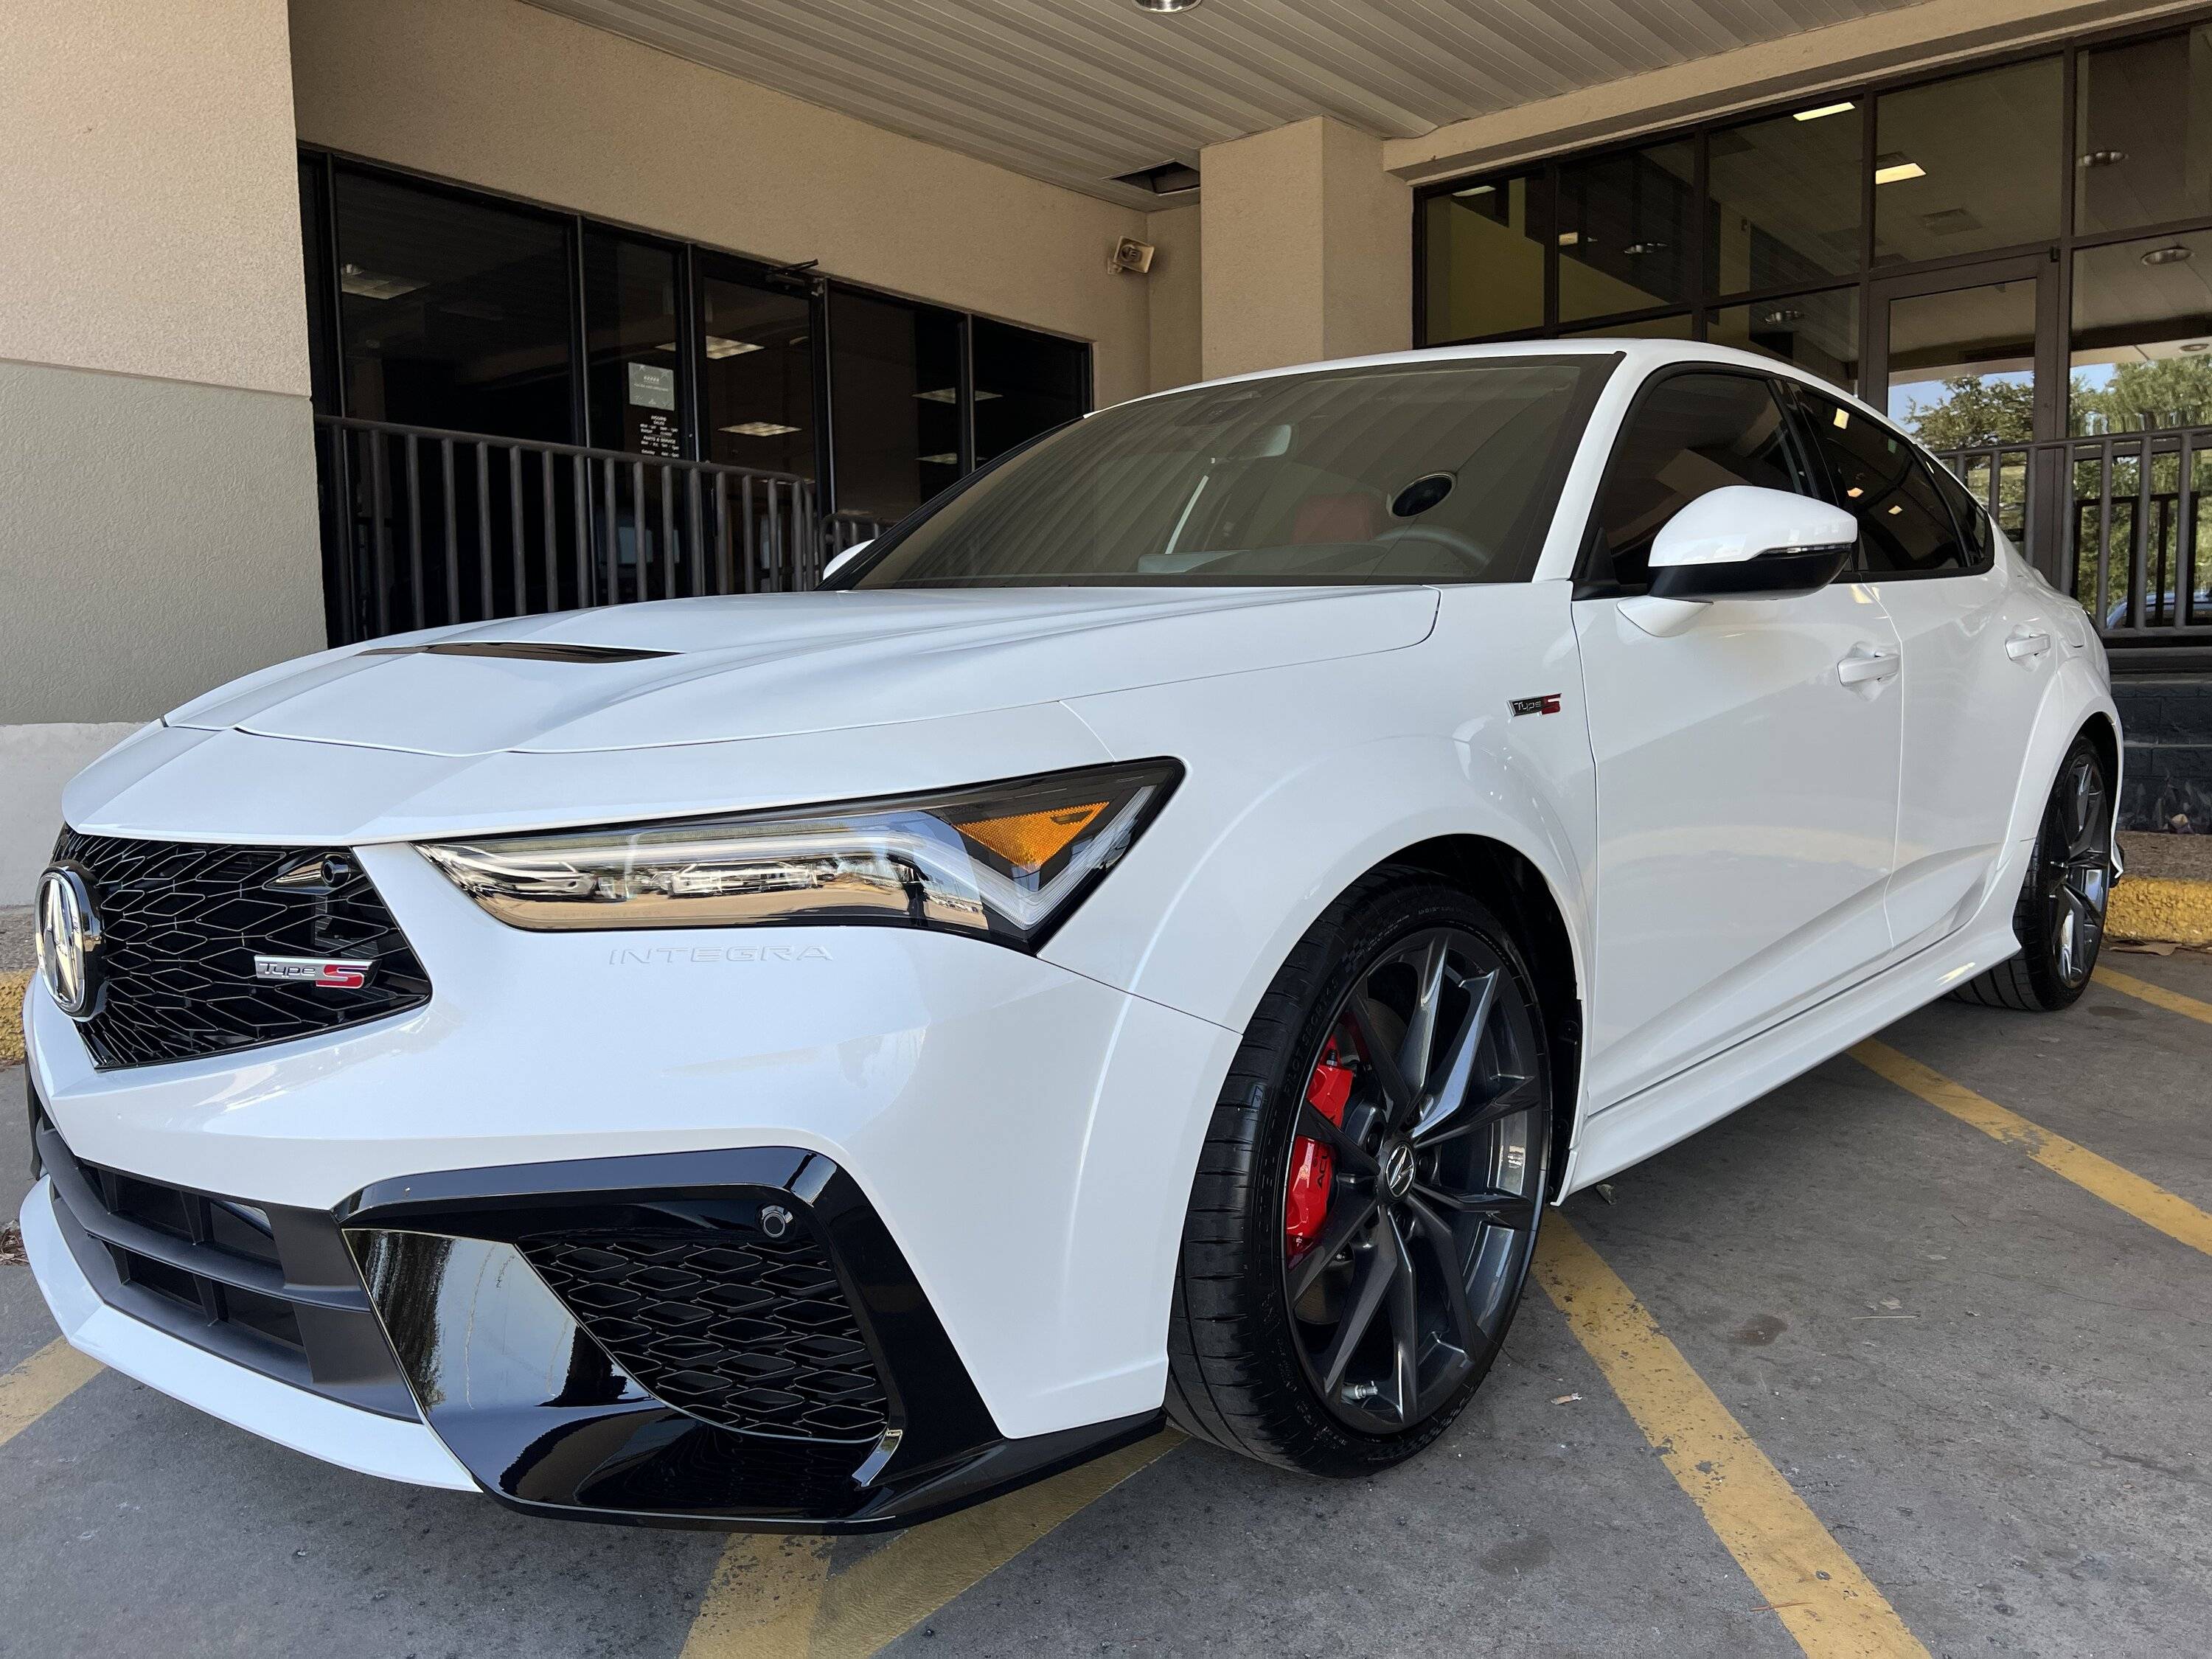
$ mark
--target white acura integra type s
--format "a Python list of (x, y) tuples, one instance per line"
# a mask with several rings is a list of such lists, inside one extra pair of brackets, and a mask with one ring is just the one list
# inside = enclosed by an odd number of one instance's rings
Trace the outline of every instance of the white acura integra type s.
[(338, 1464), (562, 1516), (830, 1530), (918, 1521), (1150, 1433), (1160, 1422), (1299, 1471), (1353, 1475), (1411, 1455), (1448, 1426), (1494, 1360), (1521, 1293), (1543, 1206), (1662, 1149), (1920, 1005), (1952, 991), (2015, 1010), (2065, 1007), (2089, 975), (2112, 878), (2119, 737), (2102, 648), (2081, 608), (2033, 574), (1966, 489), (1869, 408), (1770, 360), (1702, 346), (1610, 341), (1431, 351), (1254, 375), (1109, 408), (996, 461), (887, 532), (807, 593), (672, 601), (450, 628), (337, 650), (241, 679), (142, 731), (74, 781), (40, 906), (43, 963), (26, 1003), (39, 1180), (21, 1213), (35, 1274), (69, 1339), (115, 1367), (235, 1424)]

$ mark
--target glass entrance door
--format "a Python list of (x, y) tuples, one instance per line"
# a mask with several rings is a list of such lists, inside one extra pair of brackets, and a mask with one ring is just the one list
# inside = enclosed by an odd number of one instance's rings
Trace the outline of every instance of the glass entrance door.
[(2067, 382), (2054, 266), (2031, 256), (1875, 282), (1870, 285), (1866, 395), (1904, 429), (1947, 459), (1978, 496), (1993, 505), (1999, 521), (2019, 546), (2031, 549), (2029, 529), (2039, 487), (2032, 443), (2063, 436)]

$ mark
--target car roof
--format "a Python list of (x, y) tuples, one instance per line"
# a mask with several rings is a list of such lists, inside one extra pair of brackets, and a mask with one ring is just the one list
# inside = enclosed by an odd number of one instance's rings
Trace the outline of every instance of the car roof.
[(1833, 383), (1778, 358), (1738, 348), (1705, 343), (1622, 337), (1592, 337), (1439, 347), (1302, 363), (1254, 371), (1164, 390), (1132, 402), (1191, 391), (1292, 375), (1396, 365), (1433, 365), (1441, 362), (1507, 360), (1516, 357), (1621, 356), (1624, 368), (1638, 381), (1656, 368), (1679, 363), (1743, 368), (1794, 381), (1844, 401), (1886, 422), (1881, 412)]

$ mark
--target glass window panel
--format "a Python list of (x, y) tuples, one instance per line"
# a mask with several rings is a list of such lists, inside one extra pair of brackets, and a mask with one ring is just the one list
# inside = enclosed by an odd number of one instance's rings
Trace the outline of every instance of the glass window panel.
[(1767, 380), (1750, 374), (1692, 373), (1668, 376), (1642, 396), (1606, 472), (1599, 511), (1599, 543), (1590, 580), (1614, 581), (1631, 592), (1646, 586), (1651, 546), (1658, 532), (1682, 507), (1712, 490), (1739, 483), (1808, 494), (1811, 482), (1800, 475), (1788, 440), (1786, 422)]
[(1899, 299), (1890, 301), (1888, 379), (1884, 407), (1890, 418), (1932, 451), (1944, 452), (2033, 439), (2037, 284), (2030, 278)]
[(701, 281), (702, 350), (708, 457), (714, 461), (812, 478), (817, 472), (817, 438), (811, 302), (805, 294), (763, 287), (722, 271), (702, 268)]
[(1690, 239), (1695, 143), (1686, 139), (1561, 166), (1559, 174), (1559, 316), (1569, 322), (1672, 303), (1688, 297), (1694, 269)]
[(1858, 270), (1862, 264), (1860, 240), (1863, 122), (1858, 104), (1846, 100), (1819, 104), (1786, 116), (1715, 132), (1709, 137), (1708, 289), (1729, 294), (1796, 285)]
[(2212, 24), (2182, 33), (2084, 52), (2078, 60), (2079, 96), (2075, 153), (2077, 231), (2118, 229), (2212, 215)]
[(1712, 313), (1707, 335), (1711, 342), (1759, 352), (1796, 365), (1848, 390), (1856, 391), (1859, 371), (1858, 355), (1859, 291), (1843, 289), (1724, 308)]
[(689, 453), (684, 365), (679, 349), (677, 256), (673, 250), (592, 228), (585, 233), (582, 250), (590, 442), (596, 447), (652, 456), (680, 457)]
[(568, 226), (557, 219), (340, 169), (335, 188), (346, 398), (349, 414), (360, 417), (532, 440), (573, 441), (571, 305)]
[(954, 313), (836, 289), (830, 297), (837, 508), (896, 519), (939, 492), (960, 476), (960, 318)]
[(1550, 232), (1540, 176), (1468, 183), (1425, 199), (1424, 205), (1425, 345), (1540, 327), (1544, 324), (1545, 240)]
[(2212, 423), (2212, 232), (2198, 232), (2083, 250), (2075, 255), (2070, 367), (2069, 426), (2076, 434)]
[(1876, 576), (1954, 574), (1966, 570), (1972, 561), (1929, 466), (1911, 446), (1863, 414), (1817, 392), (1802, 393), (1809, 433), (1829, 471), (1833, 498), (1859, 521), (1861, 568)]
[(2057, 234), (2062, 200), (2062, 69), (2055, 56), (1886, 94), (1878, 99), (1875, 168), (1875, 263), (1920, 261), (2049, 239)]
[(1621, 324), (1603, 325), (1590, 328), (1562, 330), (1559, 337), (1616, 337), (1652, 339), (1687, 340), (1693, 337), (1692, 320), (1686, 313)]
[(976, 464), (981, 465), (1018, 444), (1085, 413), (1089, 347), (1075, 342), (981, 319), (971, 321)]

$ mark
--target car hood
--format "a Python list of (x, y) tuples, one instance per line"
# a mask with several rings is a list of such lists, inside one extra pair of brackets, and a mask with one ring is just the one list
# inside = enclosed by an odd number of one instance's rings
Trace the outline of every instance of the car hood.
[(167, 726), (459, 757), (506, 751), (568, 753), (757, 738), (927, 720), (1399, 648), (1419, 642), (1432, 629), (1438, 598), (1433, 588), (889, 590), (747, 596), (650, 603), (442, 629), (335, 652), (253, 675), (173, 711)]

